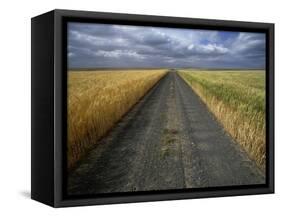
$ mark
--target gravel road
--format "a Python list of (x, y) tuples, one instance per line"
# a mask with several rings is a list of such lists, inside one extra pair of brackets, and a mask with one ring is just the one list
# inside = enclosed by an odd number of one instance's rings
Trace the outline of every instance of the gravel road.
[(265, 177), (239, 146), (224, 130), (206, 106), (187, 84), (172, 70), (154, 86), (149, 92), (112, 130), (88, 155), (74, 171), (68, 176), (68, 194), (72, 195), (138, 191), (179, 189), (256, 184), (265, 184)]

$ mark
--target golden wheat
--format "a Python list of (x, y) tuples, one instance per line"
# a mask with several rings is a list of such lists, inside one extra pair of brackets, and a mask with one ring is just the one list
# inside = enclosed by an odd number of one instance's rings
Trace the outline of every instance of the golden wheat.
[(104, 136), (122, 117), (136, 102), (166, 74), (165, 70), (102, 70), (98, 71), (68, 71), (68, 127), (68, 148), (67, 152), (68, 162), (68, 169), (72, 168), (81, 158), (86, 153), (88, 149), (94, 146), (100, 138)]
[(254, 159), (261, 169), (265, 169), (266, 156), (265, 137), (265, 75), (264, 71), (246, 70), (248, 71), (210, 71), (188, 70), (179, 73), (207, 105), (228, 132), (247, 152), (252, 159)]

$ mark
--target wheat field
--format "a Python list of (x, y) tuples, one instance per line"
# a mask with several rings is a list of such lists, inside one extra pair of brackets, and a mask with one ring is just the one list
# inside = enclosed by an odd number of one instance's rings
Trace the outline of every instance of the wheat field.
[(166, 74), (166, 70), (157, 69), (153, 70), (106, 70), (84, 71), (69, 71), (68, 74), (68, 130), (67, 153), (68, 168), (71, 169), (91, 147), (95, 146), (99, 139), (100, 139), (129, 111), (131, 107), (139, 101), (146, 93), (150, 89)]
[(232, 70), (226, 71), (190, 70), (183, 70), (178, 73), (187, 82), (206, 104), (216, 117), (222, 124), (226, 130), (247, 152), (251, 158), (255, 160), (258, 166), (263, 170), (265, 169), (266, 156), (265, 125), (265, 71), (261, 70)]

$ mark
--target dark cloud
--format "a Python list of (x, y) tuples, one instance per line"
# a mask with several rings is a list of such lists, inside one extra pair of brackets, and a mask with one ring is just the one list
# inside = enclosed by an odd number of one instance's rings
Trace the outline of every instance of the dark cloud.
[(150, 27), (143, 27), (101, 24), (68, 23), (68, 62), (70, 68), (112, 67), (184, 67), (247, 68), (263, 68), (265, 65), (265, 34), (246, 33), (215, 31), (181, 29)]

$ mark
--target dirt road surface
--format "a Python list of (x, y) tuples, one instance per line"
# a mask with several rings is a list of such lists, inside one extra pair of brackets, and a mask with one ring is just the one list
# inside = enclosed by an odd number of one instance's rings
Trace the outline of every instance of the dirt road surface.
[(187, 84), (174, 72), (170, 72), (154, 86), (149, 92), (112, 130), (87, 156), (73, 172), (68, 176), (68, 195), (94, 194), (103, 193), (178, 189), (257, 184), (265, 184), (265, 177), (238, 144), (233, 141), (206, 106)]

